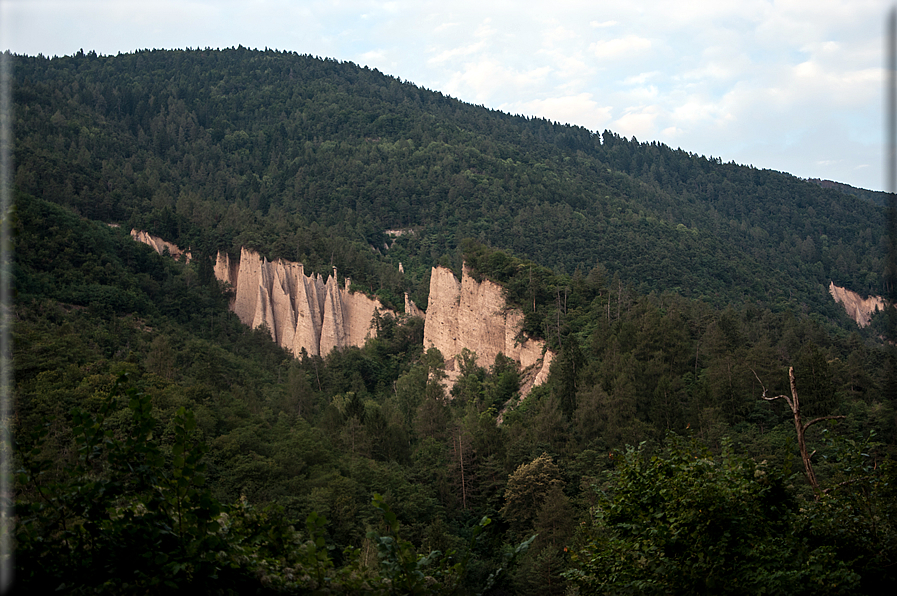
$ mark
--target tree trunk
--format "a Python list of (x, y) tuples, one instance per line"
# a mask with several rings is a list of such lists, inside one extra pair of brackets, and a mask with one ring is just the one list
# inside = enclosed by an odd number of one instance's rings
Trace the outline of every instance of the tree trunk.
[[(811, 461), (812, 454), (808, 453), (805, 438), (806, 430), (812, 425), (820, 421), (836, 419), (844, 419), (846, 416), (828, 416), (816, 418), (803, 425), (800, 410), (800, 405), (798, 395), (796, 389), (796, 385), (793, 367), (789, 367), (789, 377), (791, 393), (791, 398), (785, 395), (781, 395), (773, 397), (766, 397), (766, 388), (763, 386), (763, 393), (762, 397), (764, 400), (771, 401), (782, 398), (787, 402), (792, 411), (796, 430), (799, 448), (801, 457), (804, 464), (806, 476), (818, 498), (820, 490)], [(760, 380), (755, 371), (755, 376)]]

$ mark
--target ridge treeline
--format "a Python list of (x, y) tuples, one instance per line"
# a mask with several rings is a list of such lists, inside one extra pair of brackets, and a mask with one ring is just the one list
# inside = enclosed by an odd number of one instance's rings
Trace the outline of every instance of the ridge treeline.
[[(747, 299), (835, 316), (825, 289), (830, 281), (864, 294), (880, 292), (882, 209), (872, 203), (777, 172), (734, 165), (652, 143), (472, 106), (354, 64), (272, 51), (237, 50), (146, 51), (117, 56), (15, 57), (16, 185), (21, 190), (70, 207), (93, 219), (123, 222), (206, 253), (250, 247), (272, 258), (282, 257), (323, 273), (333, 263), (359, 283), (399, 296), (408, 288), (417, 303), (425, 303), (427, 270), (442, 256), (459, 265), (459, 240), (468, 236), (563, 272), (590, 269), (597, 261), (645, 291), (671, 290), (722, 305)], [(394, 268), (401, 259), (408, 277), (403, 282), (376, 266), (367, 246), (384, 252), (385, 229), (417, 229), (398, 243), (402, 249), (388, 254)]]

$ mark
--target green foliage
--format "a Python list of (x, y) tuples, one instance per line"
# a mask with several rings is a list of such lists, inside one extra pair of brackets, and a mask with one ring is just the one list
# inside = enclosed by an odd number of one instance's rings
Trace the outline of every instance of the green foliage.
[[(491, 521), (484, 517), (472, 532), (467, 554), (455, 560), (455, 552), (418, 555), (411, 543), (398, 537), (399, 520), (378, 494), (373, 503), (383, 514), (389, 534), (369, 533), (381, 556), (381, 575), (367, 571), (360, 558), (360, 550), (348, 548), (343, 554), (346, 566), (337, 567), (325, 536), (326, 519), (313, 511), (306, 520), (307, 539), (303, 542), (277, 509), (256, 511), (245, 501), (235, 506), (223, 506), (211, 493), (205, 482), (204, 445), (196, 440), (196, 422), (193, 413), (180, 408), (169, 427), (174, 436), (168, 450), (158, 443), (159, 423), (152, 415), (150, 397), (134, 388), (123, 376), (95, 415), (75, 410), (72, 433), (77, 456), (59, 481), (48, 480), (47, 474), (52, 462), (40, 457), (46, 429), (33, 438), (33, 447), (21, 454), (22, 464), (17, 477), (19, 523), (16, 528), (17, 586), (34, 592), (91, 593), (179, 593), (189, 591), (205, 593), (243, 593), (250, 591), (323, 594), (353, 592), (379, 594), (417, 594), (456, 593), (477, 537)], [(110, 426), (123, 400), (131, 415), (130, 426), (117, 432)]]
[(887, 594), (897, 579), (894, 569), (897, 553), (897, 475), (892, 459), (882, 459), (881, 454), (882, 444), (874, 440), (874, 433), (861, 441), (824, 431), (821, 462), (817, 466), (824, 491), (823, 496), (806, 504), (805, 511), (813, 532), (811, 543), (830, 545), (838, 560), (846, 562), (861, 578), (860, 594)]
[(502, 516), (511, 523), (512, 528), (520, 535), (528, 533), (533, 521), (542, 507), (545, 499), (554, 488), (562, 488), (563, 484), (558, 467), (548, 454), (544, 453), (530, 463), (521, 465), (509, 476), (505, 496), (505, 506), (501, 509)]
[(532, 337), (547, 339), (553, 350), (560, 351), (566, 346), (566, 337), (574, 330), (582, 331), (591, 327), (603, 288), (597, 267), (585, 278), (577, 271), (574, 277), (556, 274), (549, 269), (530, 261), (514, 257), (504, 251), (488, 247), (471, 239), (466, 239), (462, 244), (464, 261), (474, 279), (480, 280), (487, 278), (502, 285), (507, 303), (519, 308), (524, 315), (522, 332)]
[[(883, 453), (897, 445), (886, 355), (878, 344), (885, 316), (859, 331), (824, 291), (829, 281), (877, 294), (882, 270), (877, 206), (785, 175), (727, 164), (648, 142), (484, 110), (355, 65), (282, 52), (234, 50), (148, 51), (109, 57), (16, 58), (15, 348), (16, 418), (19, 446), (20, 578), (40, 591), (171, 591), (324, 593), (409, 591), (553, 593), (610, 582), (598, 569), (616, 569), (616, 588), (708, 591), (748, 589), (878, 593), (894, 582), (893, 469), (869, 446), (810, 429), (823, 496), (807, 503), (785, 477), (797, 461), (788, 413), (761, 400), (755, 372), (774, 394), (788, 391), (783, 371), (794, 365), (806, 413), (847, 415), (845, 436), (881, 436)], [(482, 364), (469, 352), (458, 360), (461, 377), (448, 396), (443, 384), (444, 355), (423, 348), (423, 321), (377, 317), (377, 337), (362, 347), (294, 359), (262, 330), (247, 330), (227, 309), (229, 297), (214, 281), (210, 258), (219, 250), (235, 255), (242, 246), (305, 264), (306, 271), (329, 274), (334, 265), (361, 290), (401, 309), (403, 292), (425, 308), (431, 267), (437, 262), (502, 284), (509, 304), (521, 309), (527, 334), (546, 339), (556, 354), (549, 381), (516, 406), (527, 373), (503, 356)], [(607, 454), (633, 440), (663, 447), (668, 432), (689, 429), (706, 442), (710, 452), (675, 445), (652, 461), (647, 446), (615, 463)], [(127, 236), (131, 227), (148, 230), (193, 252), (189, 265), (161, 256)], [(593, 512), (576, 543), (580, 574), (563, 581), (571, 525)], [(107, 397), (124, 371), (141, 391), (119, 385), (111, 402)], [(615, 464), (603, 494), (589, 485)], [(752, 461), (731, 454), (727, 434)], [(498, 520), (481, 533), (484, 516)]]
[[(893, 512), (882, 518), (878, 510), (839, 509), (837, 499), (824, 498), (801, 506), (786, 485), (786, 478), (766, 465), (735, 455), (728, 443), (717, 458), (695, 443), (675, 439), (664, 453), (652, 455), (642, 446), (615, 455), (616, 468), (608, 475), (587, 523), (580, 528), (571, 557), (574, 567), (564, 575), (583, 593), (622, 594), (636, 593), (681, 594), (706, 593), (834, 594), (877, 593), (885, 585), (880, 564), (870, 576), (860, 556), (846, 556), (844, 540), (831, 540), (831, 528), (858, 515), (870, 522), (874, 519), (893, 521)], [(885, 494), (865, 494), (879, 506), (889, 503)], [(891, 543), (880, 554), (894, 552)], [(864, 531), (859, 534), (876, 540)], [(867, 547), (864, 554), (877, 550)]]
[[(232, 50), (144, 51), (119, 56), (15, 57), (16, 185), (23, 192), (70, 207), (89, 219), (125, 222), (207, 255), (246, 247), (306, 264), (306, 270), (327, 273), (332, 264), (362, 287), (397, 305), (404, 290), (425, 305), (428, 268), (443, 258), (460, 268), (459, 242), (463, 237), (485, 241), (557, 271), (589, 271), (597, 261), (649, 291), (674, 291), (721, 305), (749, 298), (780, 308), (806, 305), (830, 318), (839, 316), (824, 290), (830, 280), (865, 293), (879, 293), (882, 269), (879, 249), (881, 208), (871, 202), (780, 173), (720, 162), (662, 145), (537, 119), (513, 116), (469, 105), (357, 65), (288, 52)], [(487, 264), (494, 275), (511, 274), (513, 263), (496, 256)], [(392, 244), (386, 229), (410, 230)], [(531, 303), (533, 295), (523, 286), (521, 296)], [(394, 270), (403, 262), (405, 279)]]
[(466, 555), (455, 561), (455, 552), (451, 551), (444, 554), (439, 551), (432, 551), (426, 555), (419, 554), (411, 543), (399, 537), (399, 521), (380, 494), (374, 494), (373, 505), (380, 510), (387, 528), (387, 535), (383, 536), (375, 531), (368, 532), (368, 538), (376, 544), (383, 579), (391, 594), (451, 594), (457, 591), (470, 557), (471, 551), (479, 534), (492, 522), (485, 516), (472, 532), (469, 546)]
[[(214, 499), (205, 484), (203, 447), (195, 442), (196, 421), (192, 413), (179, 409), (172, 422), (173, 442), (165, 452), (154, 438), (159, 422), (152, 416), (149, 396), (128, 385), (123, 377), (95, 415), (76, 408), (72, 415), (75, 458), (60, 480), (49, 479), (50, 462), (40, 456), (47, 429), (40, 431), (29, 451), (21, 452), (22, 466), (17, 476), (19, 498), (15, 504), (20, 518), (16, 533), (17, 583), (36, 592), (59, 590), (69, 593), (149, 591), (153, 592), (182, 591), (198, 585), (204, 590), (231, 585), (234, 589), (254, 583), (254, 567), (239, 563), (249, 552), (229, 548), (226, 526), (229, 510)], [(122, 400), (130, 411), (131, 421), (119, 434), (109, 425)], [(267, 531), (279, 531), (273, 525)]]
[(570, 502), (559, 485), (551, 487), (545, 497), (534, 522), (535, 540), (530, 550), (521, 562), (516, 574), (517, 594), (565, 594), (566, 584), (561, 574), (569, 567), (566, 555), (568, 543), (576, 524)]

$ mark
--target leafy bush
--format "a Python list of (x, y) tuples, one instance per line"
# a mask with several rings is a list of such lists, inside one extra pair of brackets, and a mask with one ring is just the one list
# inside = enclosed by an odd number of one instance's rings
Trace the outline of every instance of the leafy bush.
[(848, 561), (839, 558), (833, 545), (814, 537), (812, 524), (787, 488), (784, 476), (747, 458), (736, 456), (728, 443), (719, 457), (713, 457), (705, 448), (676, 439), (663, 455), (649, 455), (643, 444), (615, 456), (617, 467), (611, 473), (588, 522), (581, 527), (571, 554), (573, 568), (564, 575), (583, 593), (620, 594), (856, 594), (861, 578)]

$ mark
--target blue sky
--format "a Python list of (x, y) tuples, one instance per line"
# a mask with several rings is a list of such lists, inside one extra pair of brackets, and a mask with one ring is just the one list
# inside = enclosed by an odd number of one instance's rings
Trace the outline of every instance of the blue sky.
[(0, 0), (0, 47), (22, 54), (67, 55), (82, 49), (108, 55), (145, 48), (232, 47), (273, 48), (355, 62), (472, 103), (508, 112), (544, 117), (601, 131), (606, 129), (644, 141), (655, 140), (696, 153), (808, 177), (831, 179), (866, 188), (883, 191), (883, 40), (886, 12), (892, 4), (881, 0), (790, 0), (583, 2), (472, 1), (274, 0)]

